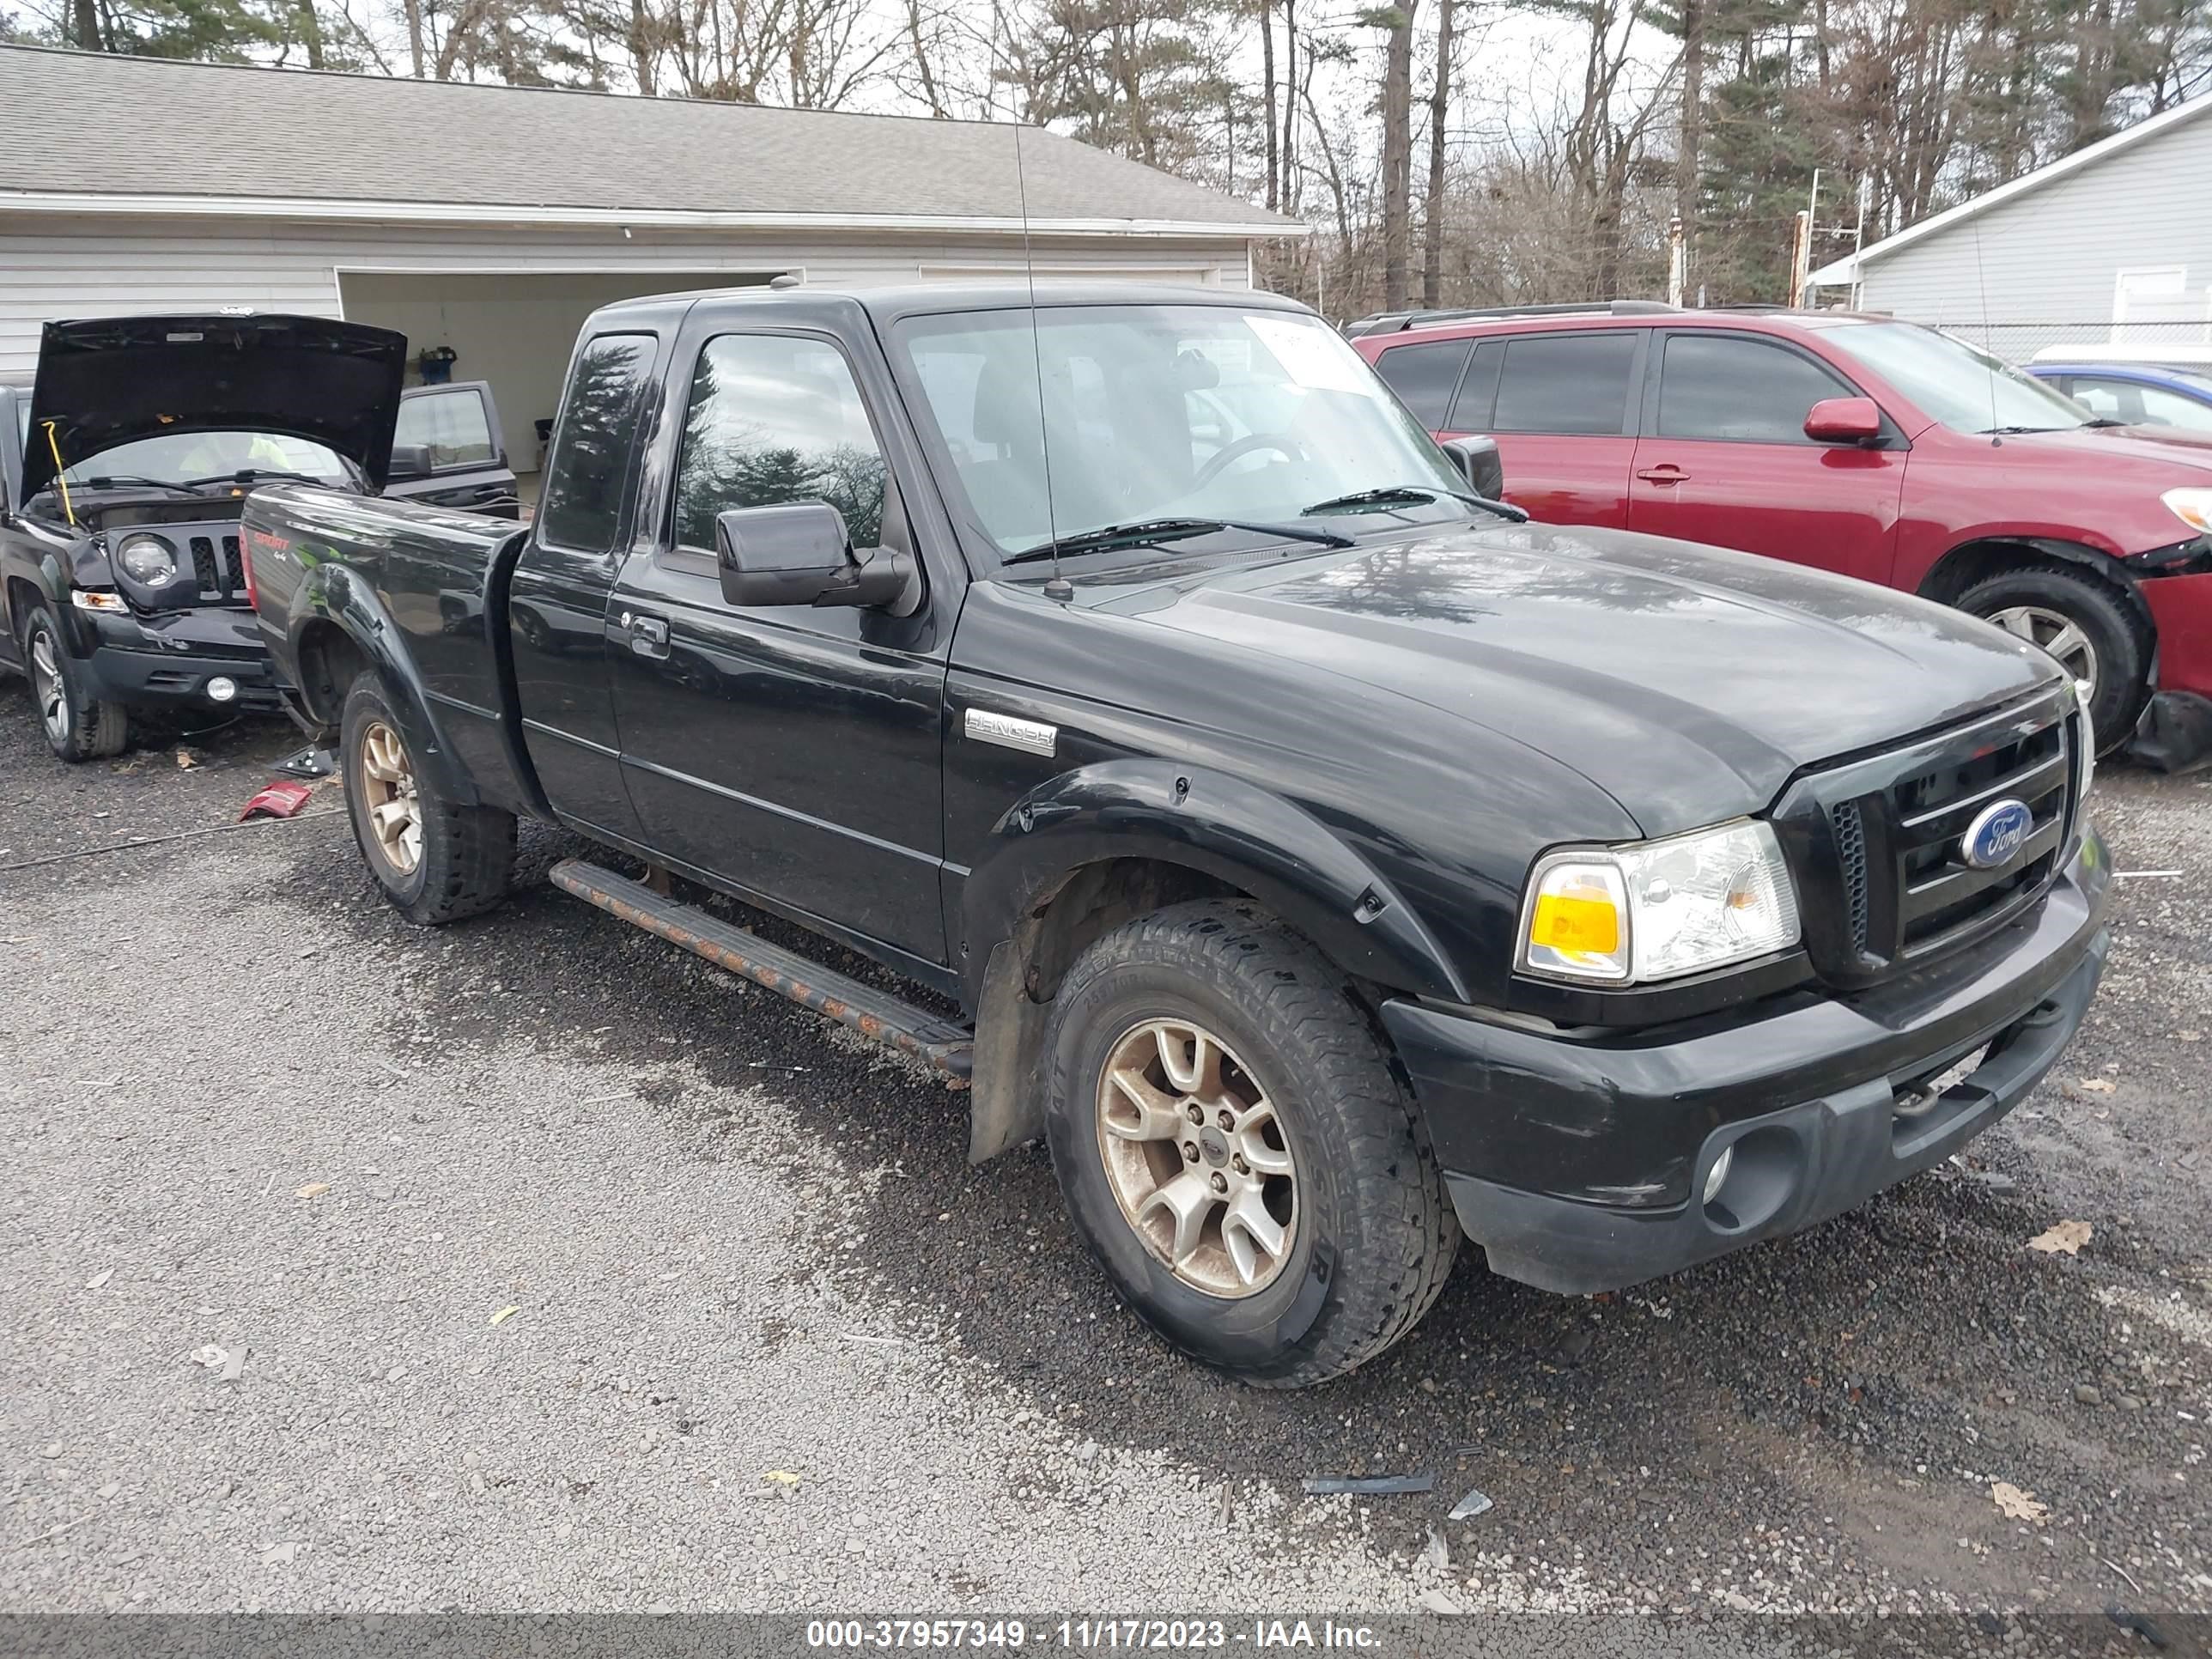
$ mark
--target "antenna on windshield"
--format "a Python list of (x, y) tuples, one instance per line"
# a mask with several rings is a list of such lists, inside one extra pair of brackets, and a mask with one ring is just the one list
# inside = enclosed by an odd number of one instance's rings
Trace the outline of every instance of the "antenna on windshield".
[(1051, 548), (1051, 574), (1042, 592), (1047, 599), (1062, 602), (1072, 600), (1074, 590), (1061, 574), (1049, 451), (1049, 432), (1045, 404), (1046, 392), (1042, 361), (1041, 332), (1037, 316), (1036, 283), (1022, 152), (1022, 122), (1018, 119), (1013, 131), (1018, 190), (1022, 221), (1024, 265), (1029, 299), (1029, 313), (1032, 333), (1033, 364), (1039, 404), (1040, 442), (1049, 544)]

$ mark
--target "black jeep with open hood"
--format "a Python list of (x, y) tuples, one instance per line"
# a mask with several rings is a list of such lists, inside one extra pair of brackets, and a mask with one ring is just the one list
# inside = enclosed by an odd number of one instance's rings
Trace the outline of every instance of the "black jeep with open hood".
[(48, 743), (64, 760), (81, 761), (120, 751), (131, 709), (161, 706), (276, 707), (281, 690), (254, 623), (238, 526), (246, 494), (264, 481), (310, 482), (359, 495), (380, 491), (391, 463), (407, 342), (387, 329), (302, 316), (216, 315), (114, 317), (53, 323), (44, 329), (34, 387), (0, 390), (0, 659), (27, 672)]

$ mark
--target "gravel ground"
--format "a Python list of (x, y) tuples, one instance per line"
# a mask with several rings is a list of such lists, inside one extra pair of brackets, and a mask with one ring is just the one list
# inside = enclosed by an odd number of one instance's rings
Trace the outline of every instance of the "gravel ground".
[[(7, 1141), (0, 1601), (5, 1609), (1351, 1609), (1686, 1610), (2027, 1613), (2105, 1610), (2212, 1611), (2204, 1445), (2212, 1416), (2212, 1152), (2206, 1150), (2212, 1043), (2212, 781), (2107, 771), (2098, 810), (2124, 872), (2116, 905), (2118, 948), (2090, 1024), (2053, 1079), (1956, 1167), (1935, 1171), (1817, 1231), (1618, 1296), (1563, 1300), (1490, 1278), (1474, 1251), (1415, 1337), (1353, 1380), (1291, 1397), (1243, 1389), (1169, 1356), (1125, 1313), (1068, 1231), (1040, 1153), (966, 1167), (962, 1097), (880, 1050), (544, 885), (543, 869), (577, 843), (526, 829), (524, 889), (501, 913), (435, 934), (409, 927), (374, 898), (337, 814), (142, 846), (227, 823), (295, 738), (266, 723), (198, 736), (190, 770), (165, 745), (74, 770), (51, 761), (13, 684), (0, 687), (0, 1114)], [(1304, 1474), (1431, 1472), (1432, 1493), (1366, 1500), (1304, 1496)], [(2064, 1218), (2094, 1229), (2078, 1257), (2030, 1252), (2026, 1241)], [(1996, 1480), (2031, 1492), (2047, 1519), (2009, 1519), (1991, 1499)], [(1443, 1513), (1477, 1486), (1495, 1507), (1465, 1523)]]

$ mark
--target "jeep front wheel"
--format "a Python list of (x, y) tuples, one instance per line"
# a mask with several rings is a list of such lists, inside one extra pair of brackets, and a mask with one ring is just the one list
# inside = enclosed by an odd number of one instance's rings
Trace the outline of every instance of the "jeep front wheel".
[(1058, 1179), (1074, 1224), (1132, 1308), (1177, 1348), (1257, 1385), (1287, 1389), (1327, 1381), (1381, 1353), (1410, 1329), (1441, 1291), (1460, 1236), (1431, 1148), (1373, 1024), (1346, 980), (1301, 938), (1249, 903), (1207, 902), (1178, 906), (1131, 921), (1096, 941), (1071, 969), (1054, 1000), (1048, 1033), (1048, 1136)]
[(54, 612), (41, 601), (30, 607), (23, 621), (21, 645), (33, 699), (40, 715), (43, 734), (56, 756), (72, 763), (117, 756), (125, 748), (128, 734), (127, 712), (122, 704), (96, 698), (69, 653)]

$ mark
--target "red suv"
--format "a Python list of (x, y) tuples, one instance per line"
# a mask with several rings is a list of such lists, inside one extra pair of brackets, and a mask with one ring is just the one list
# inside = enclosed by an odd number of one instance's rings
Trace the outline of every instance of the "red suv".
[(1488, 434), (1499, 444), (1509, 498), (1546, 522), (1631, 529), (1771, 556), (1924, 595), (1977, 614), (2048, 649), (2076, 675), (2106, 750), (2134, 735), (2137, 755), (2171, 769), (2212, 757), (2212, 435), (2106, 422), (2036, 380), (1942, 332), (1893, 319), (1832, 313), (1688, 311), (1625, 301), (1612, 307), (1386, 318), (1352, 341), (1419, 420), (1440, 437)]

